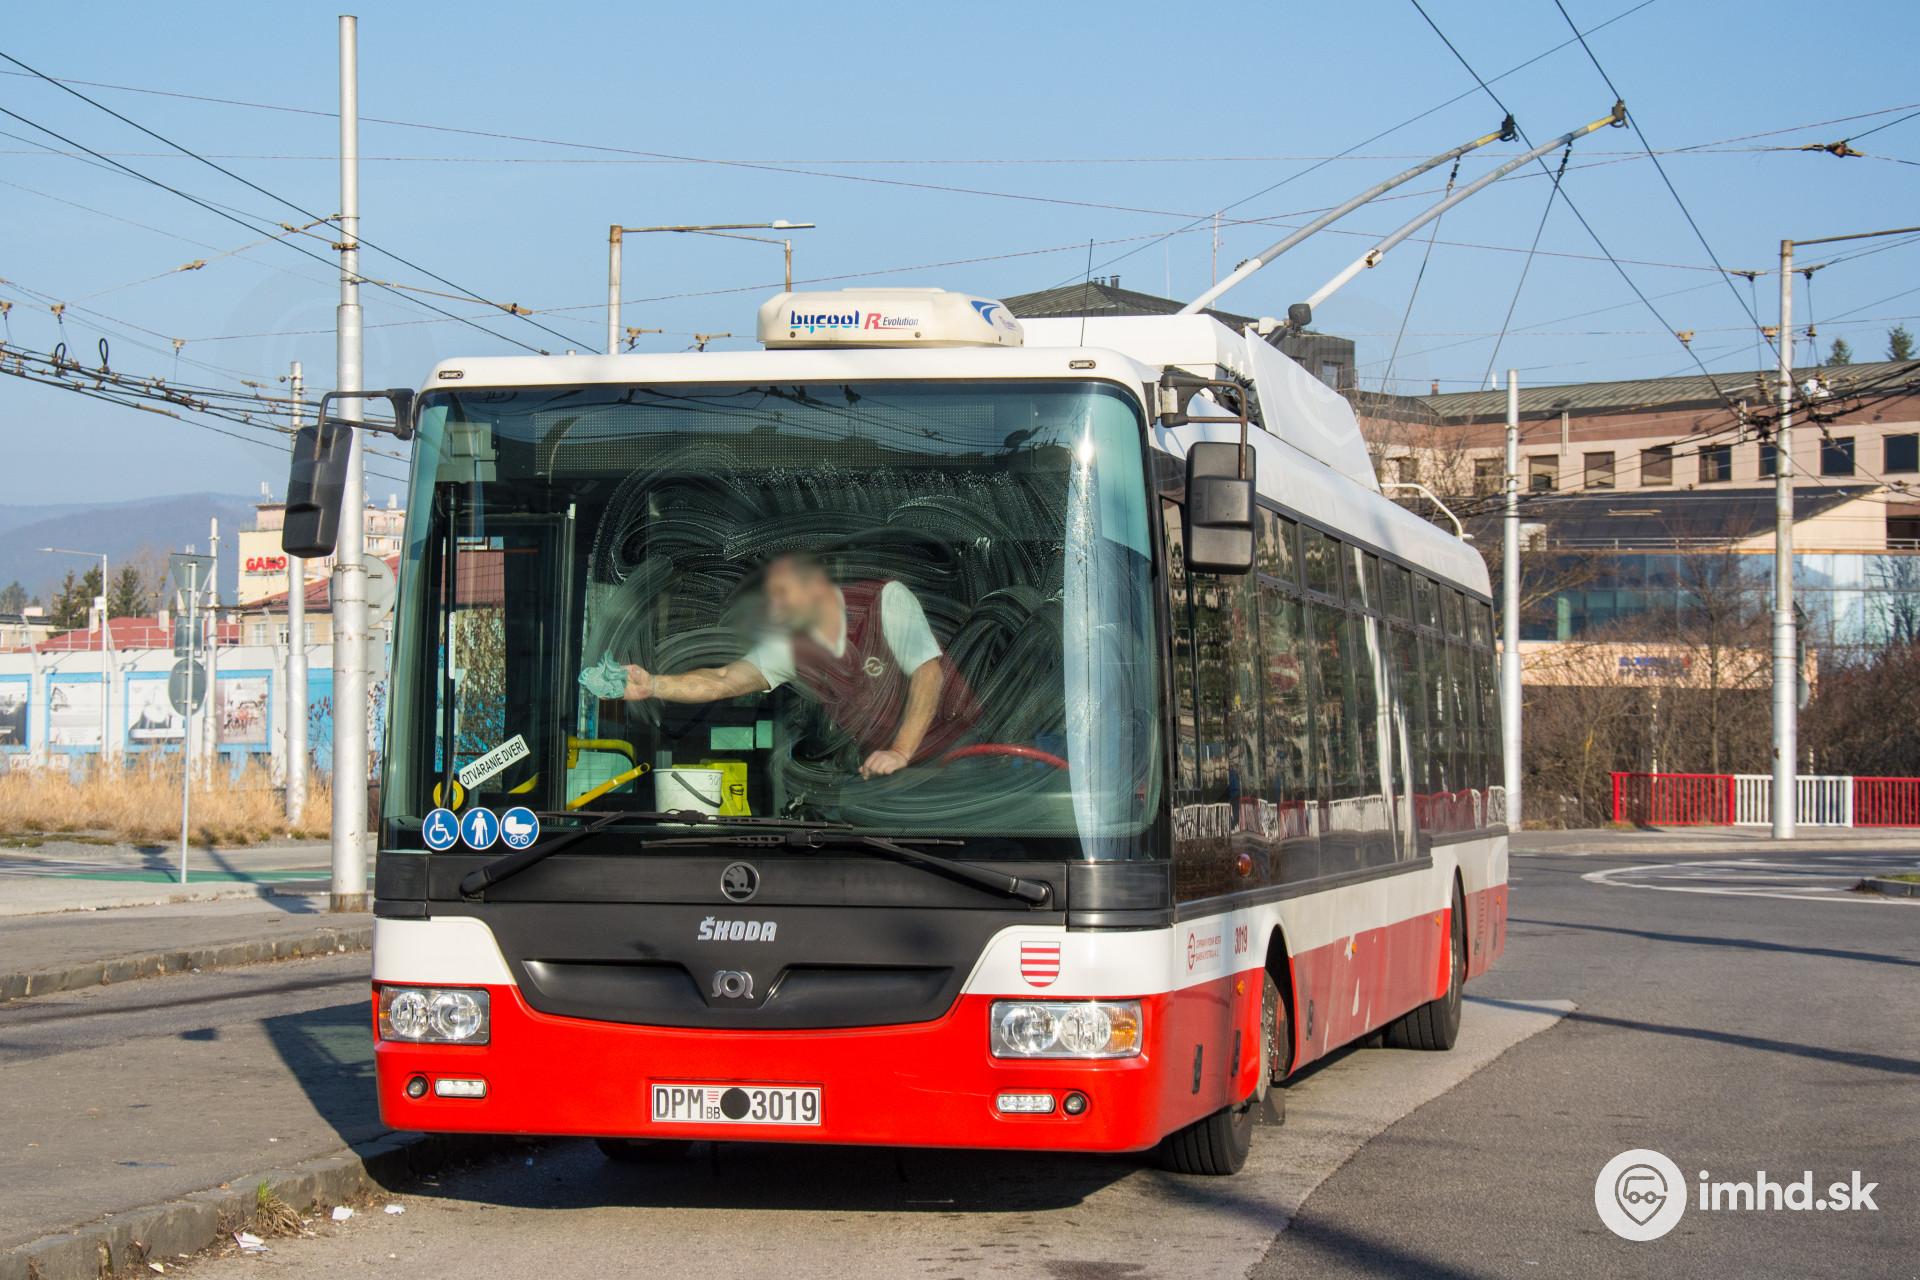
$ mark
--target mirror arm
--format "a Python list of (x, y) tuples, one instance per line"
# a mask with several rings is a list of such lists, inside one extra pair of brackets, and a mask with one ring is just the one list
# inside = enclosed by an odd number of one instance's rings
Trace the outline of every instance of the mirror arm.
[[(319, 411), (319, 418), (324, 425), (391, 435), (400, 440), (410, 440), (415, 433), (414, 410), (415, 393), (409, 387), (356, 391), (329, 391), (323, 395)], [(333, 417), (328, 414), (328, 407), (334, 400), (386, 399), (394, 408), (395, 420), (391, 426)]]

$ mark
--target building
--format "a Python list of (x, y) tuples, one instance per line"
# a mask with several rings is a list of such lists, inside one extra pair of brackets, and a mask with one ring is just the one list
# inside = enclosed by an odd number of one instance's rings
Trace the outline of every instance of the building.
[[(1661, 636), (1701, 609), (1710, 595), (1741, 592), (1770, 608), (1774, 512), (1773, 373), (1604, 382), (1523, 389), (1519, 397), (1526, 595), (1522, 639), (1551, 642)], [(1920, 361), (1828, 366), (1800, 373), (1794, 432), (1796, 594), (1811, 642), (1829, 651), (1878, 647), (1892, 640), (1920, 638)], [(1353, 397), (1383, 479), (1422, 484), (1446, 497), (1487, 545), (1498, 546), (1497, 512), (1504, 474), (1505, 390), (1411, 397), (1359, 394)]]
[[(1120, 287), (1120, 276), (1110, 276), (1035, 292), (1006, 297), (1002, 300), (1015, 316), (1025, 319), (1165, 315), (1177, 314), (1183, 302)], [(1355, 387), (1355, 348), (1352, 340), (1311, 332), (1281, 334), (1278, 328), (1261, 319), (1210, 309), (1205, 311), (1238, 333), (1265, 325), (1270, 331), (1267, 340), (1333, 389), (1349, 392)]]
[[(264, 500), (256, 504), (255, 525), (238, 533), (239, 570), (236, 603), (244, 607), (267, 597), (288, 592), (287, 558), (281, 547), (281, 533), (284, 526), (285, 503)], [(369, 558), (390, 559), (398, 556), (403, 544), (405, 512), (395, 495), (384, 506), (368, 504), (365, 514), (365, 553)], [(335, 558), (329, 557), (305, 563), (305, 576), (310, 583), (327, 581)]]

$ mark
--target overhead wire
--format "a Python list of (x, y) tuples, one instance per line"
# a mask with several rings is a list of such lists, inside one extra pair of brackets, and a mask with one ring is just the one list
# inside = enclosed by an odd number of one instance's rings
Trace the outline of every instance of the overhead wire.
[[(9, 54), (0, 49), (0, 58), (54, 86), (160, 143), (207, 166), (250, 189), (295, 210), (315, 223), (337, 221), (337, 215), (320, 215), (288, 197), (275, 192), (169, 138)], [(565, 342), (576, 343), (580, 340), (541, 323), (510, 304), (500, 304), (358, 234), (356, 227), (355, 245), (384, 255), (474, 301), (494, 306)]]

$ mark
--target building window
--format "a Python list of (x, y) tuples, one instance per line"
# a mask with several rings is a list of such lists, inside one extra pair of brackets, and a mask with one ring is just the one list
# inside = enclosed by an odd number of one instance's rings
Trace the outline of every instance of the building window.
[(1497, 458), (1474, 459), (1473, 486), (1475, 494), (1493, 494), (1501, 491), (1503, 479), (1503, 470), (1501, 460)]
[(1846, 477), (1854, 475), (1854, 438), (1823, 438), (1820, 453), (1820, 463), (1821, 475), (1829, 477)]
[(1614, 454), (1610, 452), (1593, 452), (1584, 454), (1584, 472), (1583, 487), (1590, 489), (1610, 489), (1614, 487), (1615, 479)]
[(1699, 451), (1699, 483), (1722, 483), (1731, 481), (1733, 469), (1731, 445), (1703, 445)]
[(1776, 447), (1771, 441), (1765, 441), (1758, 444), (1758, 476), (1763, 479), (1775, 478), (1777, 472), (1776, 457)]
[(1911, 514), (1899, 515), (1890, 511), (1887, 518), (1887, 545), (1890, 550), (1920, 550), (1920, 516)]
[(1641, 450), (1640, 457), (1641, 484), (1645, 486), (1663, 486), (1672, 484), (1673, 449), (1669, 444)]
[(1324, 360), (1320, 362), (1319, 377), (1324, 384), (1335, 390), (1342, 390), (1342, 366), (1336, 361)]
[(1912, 473), (1920, 470), (1920, 434), (1909, 433), (1885, 436), (1883, 440), (1884, 455), (1882, 471), (1886, 473)]
[(1558, 455), (1535, 455), (1528, 458), (1528, 487), (1530, 492), (1554, 492), (1558, 486)]
[(1418, 474), (1416, 460), (1410, 455), (1382, 458), (1379, 463), (1379, 472), (1383, 483), (1413, 483), (1417, 481)]

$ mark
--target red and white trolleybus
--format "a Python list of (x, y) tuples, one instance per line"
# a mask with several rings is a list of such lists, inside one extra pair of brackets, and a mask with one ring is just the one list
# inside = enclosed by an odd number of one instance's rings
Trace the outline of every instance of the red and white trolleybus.
[[(1255, 332), (1236, 333), (1209, 315), (1016, 322), (1002, 304), (936, 289), (778, 295), (760, 310), (760, 351), (449, 360), (398, 406), (415, 439), (386, 744), (373, 971), (378, 1094), (384, 1121), (400, 1129), (593, 1136), (617, 1158), (729, 1140), (1160, 1153), (1177, 1170), (1226, 1174), (1242, 1166), (1266, 1092), (1302, 1065), (1376, 1030), (1403, 1047), (1448, 1049), (1460, 1024), (1462, 985), (1496, 960), (1505, 940), (1507, 847), (1487, 570), (1477, 552), (1382, 497), (1348, 404)], [(300, 555), (328, 546), (341, 426), (302, 437), (286, 541)]]

